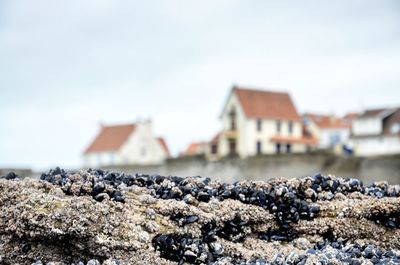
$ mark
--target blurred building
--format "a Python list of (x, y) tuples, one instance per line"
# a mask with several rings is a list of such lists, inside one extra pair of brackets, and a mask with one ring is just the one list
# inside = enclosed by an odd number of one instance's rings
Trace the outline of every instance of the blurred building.
[(210, 160), (215, 160), (219, 159), (218, 152), (218, 147), (221, 146), (221, 132), (218, 132), (211, 140), (209, 143), (209, 151), (210, 152), (206, 153), (206, 157)]
[(140, 121), (134, 124), (130, 124), (106, 126), (102, 125), (98, 134), (85, 151), (83, 155), (84, 165), (86, 167), (95, 167), (119, 165), (142, 165), (159, 164), (165, 161), (170, 155), (168, 147), (164, 139), (154, 137), (152, 125), (151, 121)]
[(352, 124), (360, 115), (359, 113), (355, 112), (350, 112), (346, 114), (343, 118), (344, 123), (349, 124), (347, 125), (352, 125)]
[(379, 109), (373, 109), (367, 110), (363, 113), (353, 122), (351, 139), (354, 146), (355, 151), (357, 155), (366, 156), (389, 154), (396, 154), (400, 153), (400, 108), (383, 108)]
[(326, 115), (311, 113), (307, 113), (303, 115), (305, 130), (309, 133), (314, 137), (318, 139), (318, 149), (328, 149), (333, 150), (337, 152), (341, 152), (342, 146), (348, 143), (351, 131), (351, 124), (352, 118), (355, 114), (344, 116), (347, 118), (342, 118), (331, 115)]
[(209, 153), (209, 150), (210, 146), (208, 142), (192, 142), (194, 143), (190, 143), (186, 150), (180, 154), (181, 157), (200, 156), (204, 156)]
[(305, 152), (315, 146), (316, 142), (314, 138), (303, 135), (303, 128), (302, 119), (298, 113), (289, 94), (284, 92), (277, 92), (249, 89), (238, 87), (233, 87), (224, 105), (221, 116), (222, 126), (222, 130), (211, 142), (210, 155), (213, 157), (222, 157), (232, 155), (237, 155), (243, 158), (250, 156), (265, 154), (284, 153), (300, 153)]

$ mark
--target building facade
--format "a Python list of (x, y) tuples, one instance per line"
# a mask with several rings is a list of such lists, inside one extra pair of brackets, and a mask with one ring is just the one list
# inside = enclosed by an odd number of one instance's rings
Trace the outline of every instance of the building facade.
[(331, 115), (324, 115), (311, 113), (307, 113), (303, 115), (304, 125), (306, 130), (318, 140), (317, 149), (330, 149), (335, 151), (340, 152), (343, 145), (348, 145), (351, 131), (351, 123), (348, 118), (347, 120)]
[(216, 157), (233, 156), (237, 155), (242, 158), (264, 154), (285, 153), (300, 153), (305, 152), (316, 144), (315, 140), (303, 135), (302, 119), (299, 115), (288, 93), (282, 92), (277, 92), (249, 89), (238, 87), (233, 87), (228, 96), (221, 115), (222, 130), (213, 140), (211, 146), (211, 156)]
[(83, 163), (85, 167), (117, 166), (120, 165), (145, 165), (160, 164), (163, 162), (170, 156), (168, 148), (164, 139), (153, 137), (152, 121), (140, 121), (134, 124), (130, 124), (107, 126), (102, 126), (99, 133), (85, 151), (83, 155)]
[(381, 109), (375, 109), (367, 110), (353, 122), (351, 141), (354, 147), (356, 154), (362, 156), (368, 156), (392, 154), (400, 154), (400, 108), (383, 108)]

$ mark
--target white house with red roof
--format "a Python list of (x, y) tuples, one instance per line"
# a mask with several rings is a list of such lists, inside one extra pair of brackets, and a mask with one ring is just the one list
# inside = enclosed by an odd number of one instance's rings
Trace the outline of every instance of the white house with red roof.
[(163, 163), (170, 155), (168, 148), (164, 139), (153, 137), (152, 121), (139, 121), (139, 122), (132, 124), (113, 125), (109, 126), (102, 125), (98, 134), (86, 149), (83, 155), (84, 166), (89, 167), (114, 166), (123, 165), (150, 165)]
[(400, 108), (382, 108), (378, 109), (370, 109), (365, 111), (353, 122), (351, 140), (354, 146), (356, 154), (362, 156), (368, 156), (392, 154), (400, 154)]
[(307, 113), (303, 115), (303, 117), (305, 130), (309, 133), (314, 137), (318, 139), (318, 149), (332, 149), (340, 153), (342, 145), (347, 145), (348, 143), (351, 130), (351, 122), (355, 114), (349, 115), (345, 115), (346, 119), (334, 116), (335, 115), (327, 115), (311, 113)]
[(209, 151), (209, 143), (207, 142), (194, 142), (190, 143), (186, 150), (181, 153), (180, 156), (182, 157), (186, 157), (197, 156), (206, 155)]
[(315, 139), (303, 135), (303, 131), (302, 118), (298, 113), (294, 104), (289, 94), (285, 92), (269, 91), (245, 88), (234, 86), (230, 92), (223, 108), (221, 116), (222, 126), (222, 130), (212, 141), (211, 155), (221, 157), (231, 155), (238, 155), (242, 158), (264, 154), (285, 153), (300, 153), (305, 152), (316, 144)]

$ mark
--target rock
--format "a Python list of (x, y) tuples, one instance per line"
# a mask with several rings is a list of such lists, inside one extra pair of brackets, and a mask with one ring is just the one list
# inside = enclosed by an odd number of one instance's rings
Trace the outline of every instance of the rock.
[(199, 217), (195, 215), (189, 215), (191, 216), (187, 216), (184, 221), (184, 224), (190, 224), (198, 221), (199, 219)]
[(105, 200), (109, 200), (110, 198), (110, 196), (106, 193), (101, 193), (97, 195), (94, 197), (95, 200), (101, 202)]
[(153, 210), (155, 209), (149, 208), (146, 210), (147, 216), (148, 218), (152, 220), (155, 220), (156, 216), (156, 212)]
[(90, 260), (87, 262), (87, 265), (100, 265), (100, 262), (98, 260), (94, 259)]
[(90, 169), (85, 171), (69, 172), (57, 168), (41, 175), (40, 180), (24, 179), (16, 181), (11, 178), (0, 178), (0, 264), (25, 264), (41, 260), (51, 264), (81, 264), (88, 262), (94, 264), (176, 264), (183, 263), (220, 265), (225, 264), (394, 264), (399, 261), (400, 213), (399, 187), (383, 183), (375, 183), (368, 186), (357, 180), (317, 174), (303, 179), (277, 179), (257, 182), (243, 181), (231, 184), (216, 182), (210, 179), (198, 177), (185, 178), (138, 174), (134, 175)]
[(222, 245), (216, 242), (212, 242), (211, 244), (210, 242), (210, 246), (214, 255), (220, 255), (222, 254), (224, 250)]
[(308, 188), (304, 193), (306, 197), (307, 198), (312, 200), (316, 200), (315, 199), (317, 196), (316, 191), (314, 189)]

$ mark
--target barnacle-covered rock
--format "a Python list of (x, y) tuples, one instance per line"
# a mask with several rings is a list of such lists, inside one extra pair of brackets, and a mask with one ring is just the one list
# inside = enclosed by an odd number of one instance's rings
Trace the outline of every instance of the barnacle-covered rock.
[(274, 179), (263, 182), (244, 181), (231, 184), (222, 183), (208, 178), (194, 177), (187, 178), (146, 175), (134, 175), (96, 170), (69, 172), (56, 168), (41, 176), (40, 180), (22, 179), (12, 173), (0, 178), (0, 264), (191, 264), (372, 264), (395, 264), (400, 262), (400, 187), (381, 182), (366, 186), (359, 180), (320, 175), (299, 179)]

